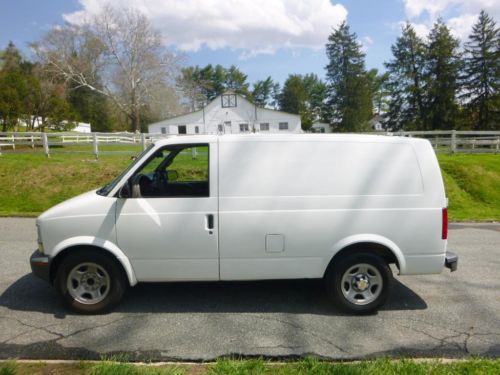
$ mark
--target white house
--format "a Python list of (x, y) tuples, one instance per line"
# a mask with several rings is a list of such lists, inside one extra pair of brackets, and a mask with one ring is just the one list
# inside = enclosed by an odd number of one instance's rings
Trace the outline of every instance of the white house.
[(253, 132), (264, 133), (302, 133), (300, 115), (259, 107), (243, 97), (231, 91), (227, 91), (218, 96), (201, 110), (163, 120), (149, 125), (149, 133), (174, 134), (200, 134), (249, 133)]
[(320, 121), (315, 121), (312, 126), (311, 125), (310, 131), (314, 133), (332, 133), (332, 129), (331, 127), (328, 123), (318, 122)]
[[(76, 122), (72, 122), (73, 127), (67, 131), (78, 132), (87, 133), (91, 133), (91, 123)], [(42, 126), (42, 118), (38, 117), (30, 116), (30, 127), (33, 126), (33, 130), (36, 130)], [(24, 119), (18, 119), (18, 125), (21, 127), (27, 127), (26, 120)], [(61, 123), (65, 125), (68, 124), (68, 121), (64, 120)], [(49, 126), (50, 129), (54, 127)]]
[(90, 123), (76, 122), (75, 124), (76, 126), (70, 130), (74, 132), (91, 133), (91, 125)]
[(369, 125), (372, 130), (377, 131), (383, 131), (385, 130), (382, 123), (383, 122), (383, 118), (380, 114), (377, 114), (369, 121)]

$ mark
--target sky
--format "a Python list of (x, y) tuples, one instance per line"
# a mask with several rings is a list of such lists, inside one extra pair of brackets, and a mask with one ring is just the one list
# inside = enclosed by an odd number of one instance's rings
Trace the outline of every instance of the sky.
[(76, 24), (98, 12), (105, 3), (131, 7), (146, 14), (157, 29), (161, 32), (166, 47), (186, 55), (186, 65), (220, 64), (226, 67), (234, 64), (247, 75), (250, 83), (270, 77), (282, 83), (289, 74), (299, 74), (314, 73), (324, 79), (327, 61), (324, 47), (331, 30), (345, 19), (356, 34), (366, 56), (366, 68), (384, 70), (384, 62), (392, 58), (390, 48), (399, 35), (402, 23), (410, 21), (420, 35), (425, 37), (439, 16), (446, 22), (455, 36), (465, 41), (481, 9), (485, 9), (496, 21), (500, 22), (500, 0), (232, 0), (0, 0), (0, 49), (4, 49), (9, 41), (13, 41), (27, 57), (31, 57), (28, 44), (38, 39), (53, 26), (67, 22)]

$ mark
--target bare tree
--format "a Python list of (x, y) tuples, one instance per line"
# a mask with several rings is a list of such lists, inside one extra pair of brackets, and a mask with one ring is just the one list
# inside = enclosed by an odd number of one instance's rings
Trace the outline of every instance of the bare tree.
[(101, 13), (79, 25), (69, 24), (54, 28), (45, 35), (40, 42), (32, 45), (37, 55), (51, 71), (76, 87), (86, 87), (108, 97), (130, 121), (134, 131), (140, 130), (142, 110), (149, 104), (155, 101), (155, 95), (170, 85), (177, 73), (180, 60), (179, 56), (163, 48), (160, 34), (153, 28), (149, 20), (142, 13), (132, 9), (118, 9), (106, 5)]

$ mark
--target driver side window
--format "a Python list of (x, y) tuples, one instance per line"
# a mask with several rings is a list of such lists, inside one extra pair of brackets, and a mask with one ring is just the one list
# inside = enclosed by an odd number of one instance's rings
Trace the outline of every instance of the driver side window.
[(169, 197), (209, 197), (209, 146), (205, 144), (196, 145), (178, 145), (168, 146), (157, 152), (145, 164), (130, 180), (130, 186), (133, 198), (144, 197), (148, 198)]

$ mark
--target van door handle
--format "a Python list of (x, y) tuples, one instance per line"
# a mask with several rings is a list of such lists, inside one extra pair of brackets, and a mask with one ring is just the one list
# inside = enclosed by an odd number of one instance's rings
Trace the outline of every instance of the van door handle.
[(212, 214), (207, 214), (206, 217), (206, 228), (209, 232), (209, 234), (211, 234), (213, 233), (214, 225), (214, 215)]

